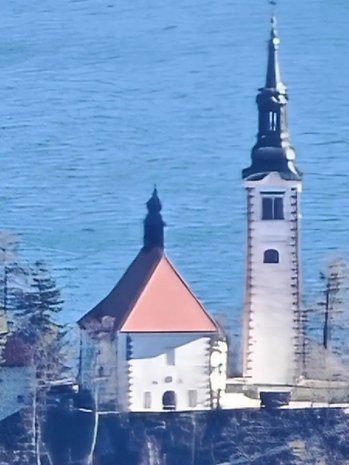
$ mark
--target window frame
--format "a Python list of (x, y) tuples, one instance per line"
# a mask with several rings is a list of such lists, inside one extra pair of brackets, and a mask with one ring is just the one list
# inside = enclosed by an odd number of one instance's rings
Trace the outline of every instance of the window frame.
[(285, 192), (280, 192), (261, 192), (261, 218), (263, 221), (284, 220), (285, 218), (284, 206), (284, 202)]
[(270, 111), (269, 114), (269, 131), (272, 132), (276, 132), (277, 128), (277, 116), (278, 118), (277, 112), (273, 111)]

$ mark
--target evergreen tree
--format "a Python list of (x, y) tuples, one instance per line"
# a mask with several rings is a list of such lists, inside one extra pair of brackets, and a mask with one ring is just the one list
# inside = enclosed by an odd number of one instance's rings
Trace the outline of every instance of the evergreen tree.
[[(38, 261), (31, 267), (23, 265), (18, 256), (18, 241), (13, 234), (0, 231), (0, 369), (3, 361), (1, 355), (7, 341), (8, 336), (13, 332), (22, 341), (30, 359), (30, 366), (26, 373), (30, 387), (27, 394), (31, 400), (29, 407), (23, 410), (22, 423), (27, 435), (27, 440), (21, 441), (20, 447), (11, 458), (11, 463), (41, 464), (44, 448), (41, 437), (41, 432), (46, 414), (46, 396), (52, 382), (62, 377), (65, 369), (65, 328), (57, 322), (63, 303), (59, 289), (44, 262)], [(22, 461), (25, 456), (29, 461)]]
[(34, 348), (33, 361), (36, 371), (36, 376), (38, 380), (42, 385), (58, 377), (64, 365), (61, 359), (64, 344), (65, 328), (56, 321), (62, 309), (63, 303), (60, 292), (45, 263), (41, 261), (37, 261), (31, 269), (30, 285), (29, 289), (22, 293), (17, 299), (21, 306), (22, 320), (25, 323), (23, 328), (26, 339)]
[(30, 271), (29, 285), (17, 298), (20, 308), (19, 312), (22, 323), (21, 332), (25, 340), (31, 347), (31, 377), (32, 391), (31, 395), (32, 403), (31, 421), (30, 426), (32, 433), (32, 446), (37, 465), (41, 464), (41, 458), (45, 450), (42, 438), (42, 429), (46, 416), (46, 402), (47, 394), (53, 382), (61, 377), (65, 368), (64, 344), (65, 328), (56, 321), (62, 309), (63, 302), (58, 288), (45, 263), (41, 261), (36, 261)]
[(7, 313), (8, 305), (8, 287), (9, 275), (12, 271), (16, 258), (17, 241), (15, 236), (5, 231), (0, 231), (0, 303), (0, 352), (1, 354), (6, 343), (8, 332), (8, 317)]

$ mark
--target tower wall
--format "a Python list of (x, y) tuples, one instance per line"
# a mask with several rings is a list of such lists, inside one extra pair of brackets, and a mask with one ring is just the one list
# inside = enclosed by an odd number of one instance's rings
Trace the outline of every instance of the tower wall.
[[(299, 243), (299, 197), (301, 190), (301, 181), (282, 179), (278, 173), (273, 172), (258, 181), (245, 180), (244, 184), (247, 192), (248, 231), (247, 250), (247, 262), (244, 315), (244, 376), (253, 383), (264, 384), (292, 384), (299, 372), (302, 359), (301, 354), (300, 290)], [(283, 219), (263, 219), (263, 195), (271, 197), (275, 196), (283, 199)], [(278, 263), (264, 263), (266, 250), (278, 251)]]

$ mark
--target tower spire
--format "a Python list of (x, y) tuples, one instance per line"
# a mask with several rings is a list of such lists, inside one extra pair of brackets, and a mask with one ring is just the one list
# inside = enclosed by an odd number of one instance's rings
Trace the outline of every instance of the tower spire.
[[(267, 64), (264, 85), (259, 91), (256, 101), (258, 109), (258, 129), (257, 140), (252, 150), (250, 166), (242, 172), (247, 197), (246, 278), (245, 282), (243, 371), (246, 381), (269, 390), (267, 386), (280, 386), (287, 389), (296, 382), (302, 370), (303, 348), (300, 264), (300, 195), (302, 188), (301, 175), (295, 164), (295, 152), (290, 143), (287, 118), (288, 95), (286, 87), (282, 81), (278, 56), (280, 42), (276, 27), (275, 13), (273, 11), (270, 35), (267, 47)], [(275, 1), (270, 3), (275, 7)]]
[(153, 248), (157, 247), (163, 249), (164, 247), (164, 232), (165, 222), (163, 221), (161, 213), (162, 205), (159, 198), (156, 186), (154, 187), (152, 195), (146, 204), (148, 212), (146, 217), (144, 221), (144, 238), (143, 249), (147, 251)]
[[(243, 179), (252, 175), (262, 176), (273, 171), (278, 172), (282, 177), (300, 179), (300, 173), (294, 164), (295, 152), (290, 142), (287, 113), (288, 96), (287, 89), (281, 78), (281, 74), (278, 53), (280, 41), (277, 31), (276, 24), (276, 18), (273, 11), (271, 22), (271, 26), (270, 37), (268, 41), (268, 54), (265, 86), (260, 88), (256, 100), (258, 108), (258, 128), (257, 141), (252, 151), (252, 162), (251, 166), (243, 171)], [(275, 6), (275, 1), (270, 3)]]
[(281, 78), (280, 67), (278, 57), (278, 51), (280, 40), (277, 33), (276, 24), (276, 19), (275, 15), (272, 15), (271, 22), (271, 29), (270, 38), (268, 42), (268, 60), (267, 69), (265, 89), (274, 89), (279, 90), (285, 92), (286, 90), (285, 86), (282, 82)]

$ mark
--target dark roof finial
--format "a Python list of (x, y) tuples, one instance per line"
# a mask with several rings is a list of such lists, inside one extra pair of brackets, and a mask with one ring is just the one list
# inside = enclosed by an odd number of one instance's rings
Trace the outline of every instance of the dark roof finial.
[(158, 196), (156, 185), (154, 187), (152, 195), (146, 204), (148, 213), (144, 221), (144, 249), (149, 250), (155, 247), (164, 248), (164, 229), (165, 223), (162, 218), (161, 213), (162, 205), (160, 200)]
[(149, 213), (158, 213), (161, 211), (162, 207), (160, 200), (158, 196), (158, 193), (156, 185), (154, 185), (152, 196), (150, 198), (147, 202), (146, 205)]

